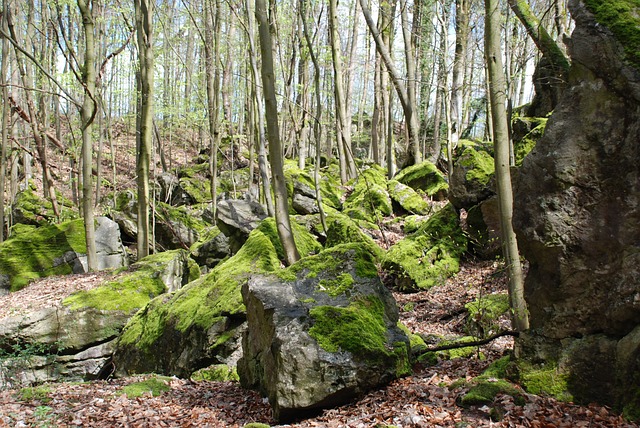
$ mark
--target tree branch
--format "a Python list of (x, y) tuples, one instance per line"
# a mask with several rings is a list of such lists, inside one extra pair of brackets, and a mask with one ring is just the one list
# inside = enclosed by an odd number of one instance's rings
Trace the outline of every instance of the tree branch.
[(427, 348), (421, 351), (421, 353), (440, 351), (463, 348), (468, 347), (474, 347), (483, 345), (487, 344), (496, 339), (500, 337), (507, 336), (519, 337), (519, 332), (510, 330), (506, 330), (495, 334), (487, 338), (480, 340), (469, 342), (462, 342), (439, 346)]

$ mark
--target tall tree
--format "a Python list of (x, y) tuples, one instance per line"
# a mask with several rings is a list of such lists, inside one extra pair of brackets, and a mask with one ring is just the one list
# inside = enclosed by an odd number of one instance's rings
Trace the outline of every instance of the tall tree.
[(150, 192), (149, 188), (150, 162), (153, 139), (153, 105), (154, 71), (153, 28), (153, 10), (154, 4), (153, 0), (134, 0), (138, 49), (139, 75), (139, 105), (138, 118), (139, 128), (137, 132), (137, 162), (136, 167), (138, 191), (137, 248), (138, 260), (149, 254), (150, 228), (149, 210), (150, 204)]
[[(9, 143), (8, 135), (10, 120), (7, 82), (8, 82), (7, 76), (9, 59), (9, 43), (7, 37), (2, 36), (2, 55), (0, 59), (1, 63), (0, 68), (0, 84), (2, 87), (2, 98), (3, 104), (2, 108), (1, 125), (0, 172), (0, 190), (2, 193), (2, 197), (0, 197), (0, 243), (4, 241), (5, 237), (4, 195), (6, 194), (5, 189), (5, 180), (7, 160), (7, 146)], [(7, 2), (3, 1), (2, 16), (0, 19), (0, 25), (4, 34), (8, 34), (7, 20)]]
[(92, 125), (97, 113), (96, 89), (95, 42), (93, 11), (93, 1), (77, 0), (77, 4), (81, 15), (84, 31), (85, 48), (84, 53), (84, 63), (82, 77), (82, 84), (84, 88), (84, 100), (81, 109), (82, 155), (82, 208), (84, 223), (88, 270), (93, 271), (98, 268), (97, 263), (94, 220), (93, 187), (92, 180), (93, 152)]
[(450, 144), (454, 147), (457, 145), (459, 134), (462, 130), (462, 98), (463, 84), (465, 72), (465, 60), (467, 56), (467, 47), (469, 35), (469, 30), (470, 8), (473, 0), (456, 0), (456, 9), (455, 23), (456, 33), (455, 50), (452, 71), (452, 76), (450, 102), (450, 121), (449, 125), (451, 136)]
[(265, 112), (267, 125), (267, 132), (269, 143), (269, 152), (272, 175), (272, 183), (275, 200), (275, 214), (277, 229), (284, 251), (286, 264), (291, 265), (300, 258), (294, 239), (288, 211), (288, 196), (283, 167), (284, 160), (278, 124), (278, 110), (275, 87), (275, 78), (273, 60), (273, 44), (271, 31), (274, 18), (273, 14), (274, 0), (270, 0), (271, 8), (268, 12), (265, 0), (255, 0), (255, 12), (258, 25), (262, 63), (261, 68), (261, 74), (264, 91)]
[(529, 325), (527, 309), (524, 294), (523, 277), (516, 236), (512, 226), (513, 204), (513, 197), (510, 172), (510, 147), (507, 116), (505, 108), (506, 96), (506, 86), (502, 58), (500, 34), (500, 27), (501, 15), (499, 9), (499, 0), (485, 0), (485, 58), (487, 63), (489, 82), (488, 81), (493, 129), (496, 183), (499, 205), (503, 250), (508, 271), (509, 279), (509, 294), (513, 315), (514, 326), (519, 332), (528, 329)]

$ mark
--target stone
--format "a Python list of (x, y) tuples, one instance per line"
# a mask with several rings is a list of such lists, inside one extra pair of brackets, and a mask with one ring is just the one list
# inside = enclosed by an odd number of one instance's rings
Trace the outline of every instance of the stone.
[(523, 254), (531, 264), (525, 283), (525, 294), (530, 314), (530, 331), (515, 343), (517, 351), (523, 358), (558, 366), (569, 379), (568, 388), (579, 403), (595, 401), (622, 409), (637, 406), (638, 389), (624, 373), (631, 373), (637, 361), (617, 353), (618, 347), (627, 348), (621, 342), (640, 325), (640, 152), (640, 67), (631, 59), (619, 37), (620, 26), (607, 27), (608, 19), (619, 19), (629, 25), (628, 31), (637, 33), (639, 8), (636, 4), (615, 14), (605, 14), (606, 19), (601, 23), (593, 12), (613, 8), (612, 1), (600, 2), (570, 0), (569, 6), (576, 25), (568, 46), (572, 62), (568, 83), (560, 101), (548, 122), (544, 136), (524, 160), (515, 184), (514, 224)]
[(229, 244), (229, 239), (218, 229), (216, 227), (214, 232), (208, 236), (206, 240), (202, 240), (192, 246), (191, 249), (192, 256), (200, 266), (213, 267), (226, 258), (231, 255), (231, 250)]
[(257, 389), (267, 396), (277, 419), (283, 422), (315, 411), (349, 402), (371, 389), (381, 386), (396, 378), (410, 373), (409, 356), (410, 351), (408, 338), (398, 326), (398, 311), (395, 301), (378, 277), (373, 255), (356, 243), (337, 246), (313, 256), (302, 259), (283, 272), (271, 275), (254, 275), (242, 288), (243, 299), (247, 308), (247, 331), (243, 337), (243, 355), (238, 364), (238, 373), (243, 387)]
[(175, 207), (161, 202), (156, 202), (155, 229), (155, 239), (157, 244), (163, 249), (187, 249), (198, 241), (201, 233), (206, 229), (207, 225), (202, 219), (201, 211), (194, 207), (188, 206), (179, 206)]
[(468, 210), (472, 207), (489, 198), (495, 194), (494, 173), (494, 160), (488, 152), (468, 146), (456, 160), (450, 182), (448, 196), (449, 200), (457, 210), (463, 209)]
[(411, 187), (416, 190), (422, 190), (428, 196), (436, 200), (446, 200), (448, 185), (443, 175), (432, 162), (426, 161), (419, 164), (413, 165), (403, 169), (394, 177), (396, 180)]
[(229, 243), (232, 253), (236, 253), (246, 241), (251, 231), (254, 230), (267, 215), (265, 210), (262, 205), (252, 200), (232, 199), (223, 199), (218, 202), (216, 214), (216, 224), (221, 231), (229, 238)]
[(292, 200), (292, 206), (295, 211), (299, 214), (305, 215), (319, 213), (319, 209), (316, 200), (304, 195), (298, 193), (294, 193)]
[(173, 206), (188, 205), (192, 204), (194, 200), (183, 188), (181, 185), (181, 180), (176, 176), (167, 172), (163, 172), (156, 177), (156, 183), (158, 187), (157, 196), (158, 200)]
[(394, 206), (394, 212), (401, 214), (405, 214), (407, 213), (419, 215), (425, 215), (431, 213), (431, 206), (423, 197), (412, 188), (395, 180), (390, 180), (387, 187)]
[(384, 217), (389, 216), (393, 213), (392, 202), (387, 189), (387, 182), (385, 170), (377, 164), (373, 164), (368, 168), (362, 171), (356, 180), (353, 187), (353, 191), (346, 199), (343, 205), (343, 213), (356, 220), (362, 220), (374, 224), (381, 220)]

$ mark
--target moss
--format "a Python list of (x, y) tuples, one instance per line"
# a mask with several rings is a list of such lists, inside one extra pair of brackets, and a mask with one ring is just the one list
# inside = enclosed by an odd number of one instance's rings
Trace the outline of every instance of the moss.
[(434, 215), (418, 230), (393, 246), (388, 250), (382, 261), (382, 268), (396, 277), (396, 287), (402, 290), (427, 289), (444, 282), (445, 279), (459, 271), (459, 259), (466, 250), (467, 246), (467, 239), (460, 227), (457, 214), (449, 203), (447, 206)]
[(80, 254), (86, 253), (84, 223), (80, 219), (66, 222), (56, 225), (44, 226), (33, 229), (21, 228), (21, 230), (0, 246), (0, 274), (8, 275), (10, 279), (10, 291), (16, 291), (27, 285), (31, 280), (52, 275), (62, 275), (72, 273), (72, 266), (66, 263), (63, 257), (66, 253), (73, 252)]
[(404, 216), (404, 221), (403, 230), (406, 234), (410, 234), (417, 231), (419, 229), (427, 222), (429, 217), (420, 215), (410, 215), (405, 217)]
[(478, 379), (475, 384), (461, 399), (461, 404), (465, 406), (488, 404), (494, 401), (495, 397), (499, 394), (506, 394), (516, 397), (520, 395), (520, 391), (507, 381), (502, 379)]
[(409, 186), (403, 184), (396, 180), (392, 180), (388, 182), (388, 188), (391, 198), (401, 206), (403, 210), (413, 214), (425, 215), (429, 213), (431, 209), (430, 204), (424, 200), (422, 196)]
[[(292, 229), (295, 243), (299, 253), (302, 257), (319, 252), (323, 248), (317, 240), (305, 227), (295, 222), (291, 222)], [(285, 260), (285, 254), (277, 230), (276, 221), (272, 216), (263, 220), (257, 229), (270, 239), (276, 251), (277, 255), (280, 260)]]
[(15, 223), (24, 223), (34, 225), (46, 225), (56, 221), (73, 219), (77, 217), (77, 211), (73, 202), (64, 197), (59, 191), (56, 191), (56, 198), (60, 214), (59, 218), (55, 215), (51, 201), (37, 195), (35, 184), (30, 180), (27, 187), (17, 194), (13, 203), (14, 219)]
[(597, 21), (609, 28), (616, 38), (624, 48), (628, 61), (636, 68), (640, 69), (640, 30), (640, 10), (637, 0), (585, 0), (585, 4), (590, 11), (594, 14)]
[(252, 422), (247, 424), (242, 428), (270, 428), (270, 425), (262, 423)]
[(356, 243), (366, 248), (370, 253), (374, 254), (377, 260), (381, 260), (384, 254), (384, 250), (379, 247), (372, 238), (365, 234), (359, 226), (351, 219), (347, 216), (339, 213), (335, 213), (327, 218), (327, 239), (325, 243), (325, 247), (332, 247), (340, 244), (349, 243)]
[(433, 197), (448, 189), (448, 185), (443, 175), (433, 163), (426, 161), (409, 167), (408, 167), (399, 172), (395, 177), (396, 180), (411, 187), (416, 190), (419, 189), (425, 192), (426, 195)]
[(208, 224), (207, 224), (199, 218), (195, 216), (189, 211), (188, 207), (183, 206), (175, 207), (162, 202), (156, 202), (156, 213), (159, 219), (167, 223), (176, 222), (184, 225), (188, 228), (195, 231), (199, 234), (204, 232), (208, 228)]
[(538, 395), (549, 395), (561, 401), (573, 401), (573, 397), (568, 388), (569, 375), (558, 370), (557, 366), (553, 364), (549, 364), (537, 366), (531, 364), (523, 360), (516, 361), (517, 369), (517, 381), (530, 393)]
[[(304, 170), (298, 168), (297, 162), (290, 160), (285, 160), (284, 170), (285, 178), (287, 184), (289, 197), (293, 197), (293, 186), (295, 182), (299, 182), (311, 189), (315, 189), (313, 165)], [(342, 188), (339, 182), (335, 179), (336, 175), (326, 173), (320, 175), (319, 183), (320, 191), (323, 203), (335, 209), (341, 210), (342, 206), (341, 200), (342, 196)]]
[(170, 262), (177, 260), (181, 264), (183, 259), (187, 264), (187, 276), (191, 281), (199, 277), (199, 268), (186, 254), (185, 250), (175, 250), (151, 255), (134, 264), (131, 268), (131, 272), (91, 290), (83, 290), (75, 293), (63, 300), (63, 304), (74, 310), (91, 307), (102, 310), (120, 310), (126, 312), (141, 308), (153, 298), (165, 292), (166, 286), (161, 277)]
[(122, 393), (126, 394), (128, 398), (135, 398), (150, 394), (153, 396), (158, 396), (164, 392), (170, 391), (171, 389), (169, 382), (171, 378), (165, 377), (155, 376), (148, 379), (130, 384), (123, 387)]
[(525, 135), (513, 144), (515, 163), (516, 166), (520, 166), (525, 157), (530, 153), (544, 134), (547, 122), (547, 118), (517, 118), (517, 120), (528, 123), (531, 128)]
[(16, 400), (23, 402), (27, 402), (38, 401), (42, 403), (46, 403), (52, 400), (49, 394), (53, 393), (53, 390), (50, 385), (45, 384), (37, 386), (21, 388), (16, 394)]
[(182, 288), (172, 295), (154, 299), (131, 319), (125, 328), (119, 342), (123, 346), (132, 346), (145, 352), (150, 351), (158, 339), (169, 330), (173, 329), (183, 332), (195, 327), (206, 331), (217, 323), (224, 322), (226, 316), (243, 313), (245, 309), (240, 291), (242, 285), (252, 273), (276, 271), (281, 266), (271, 239), (258, 228), (251, 232), (247, 241), (235, 255), (217, 266), (208, 274)]
[(412, 355), (416, 355), (420, 354), (423, 350), (427, 348), (427, 346), (424, 340), (420, 335), (414, 334), (402, 323), (398, 321), (397, 326), (408, 336), (410, 343), (410, 347)]
[(239, 377), (236, 368), (228, 366), (224, 364), (217, 364), (198, 370), (191, 375), (191, 380), (196, 381), (213, 381), (224, 382), (228, 381), (239, 382)]
[(465, 304), (465, 309), (467, 309), (469, 317), (469, 323), (468, 328), (474, 332), (479, 328), (486, 334), (497, 330), (497, 321), (499, 317), (508, 311), (510, 307), (508, 294), (503, 293), (501, 294), (493, 294), (482, 296), (471, 302)]
[(377, 165), (373, 165), (361, 173), (354, 183), (353, 192), (348, 196), (343, 205), (343, 212), (351, 218), (368, 221), (374, 223), (381, 217), (385, 217), (392, 214), (392, 203), (387, 190), (387, 186), (385, 170), (381, 167)]
[(466, 169), (466, 175), (465, 177), (467, 181), (474, 181), (486, 186), (495, 172), (495, 165), (494, 160), (489, 153), (469, 147), (470, 148), (465, 149), (459, 159), (459, 165)]
[(353, 283), (354, 279), (350, 274), (344, 272), (350, 268), (342, 254), (348, 251), (354, 252), (354, 256), (349, 259), (355, 260), (355, 274), (362, 278), (372, 278), (378, 276), (375, 256), (364, 247), (356, 243), (344, 244), (329, 248), (316, 255), (307, 257), (300, 260), (293, 265), (276, 273), (281, 279), (291, 281), (296, 279), (300, 274), (307, 278), (315, 278), (321, 273), (325, 273), (331, 276), (331, 279), (325, 279), (320, 281), (319, 286), (323, 286), (327, 289), (321, 291), (326, 292), (335, 297), (350, 288)]
[(384, 306), (381, 300), (375, 296), (368, 298), (361, 298), (352, 302), (346, 307), (324, 306), (318, 306), (310, 310), (310, 315), (313, 319), (313, 325), (309, 331), (310, 336), (314, 338), (325, 351), (333, 353), (344, 351), (350, 352), (354, 357), (373, 362), (382, 362), (394, 357), (398, 362), (397, 372), (401, 375), (410, 372), (406, 344), (401, 342), (389, 345), (386, 335), (387, 328), (385, 321)]
[(210, 180), (206, 179), (202, 179), (197, 177), (184, 177), (179, 180), (181, 188), (197, 203), (206, 203), (211, 201), (211, 184)]

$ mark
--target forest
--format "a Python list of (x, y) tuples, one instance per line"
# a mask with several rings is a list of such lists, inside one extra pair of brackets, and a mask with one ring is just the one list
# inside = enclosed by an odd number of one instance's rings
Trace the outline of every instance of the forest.
[(2, 113), (0, 175), (0, 426), (233, 426), (251, 428), (275, 426), (395, 427), (430, 426), (634, 426), (640, 418), (640, 176), (640, 2), (633, 0), (135, 0), (131, 3), (96, 0), (3, 0), (0, 20)]

